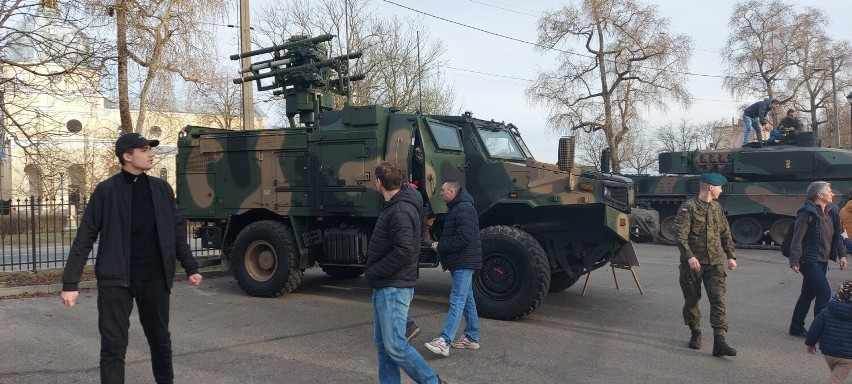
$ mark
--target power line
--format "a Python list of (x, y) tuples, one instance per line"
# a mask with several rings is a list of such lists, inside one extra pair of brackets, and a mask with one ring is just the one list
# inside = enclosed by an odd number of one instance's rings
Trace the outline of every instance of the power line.
[(536, 15), (506, 8), (499, 6), (483, 2), (475, 0), (468, 0), (471, 2), (490, 7), (506, 11), (537, 18), (540, 16)]
[[(453, 70), (458, 71), (472, 73), (482, 75), (521, 81), (528, 82), (532, 82), (535, 80), (531, 79), (523, 78), (505, 75), (497, 74), (486, 72), (455, 67), (444, 65), (440, 65), (444, 68)], [(734, 103), (738, 103), (745, 102), (742, 100), (725, 100), (713, 99), (693, 98), (693, 100), (699, 101), (714, 102)]]
[[(488, 34), (541, 48), (590, 59), (595, 59), (595, 57), (581, 54), (576, 52), (561, 49), (554, 47), (527, 41), (522, 39), (501, 34), (476, 27), (422, 11), (388, 0), (383, 0), (384, 2), (430, 17)], [(705, 74), (683, 71), (678, 71), (653, 67), (645, 67), (647, 68), (660, 71), (692, 76), (724, 79), (731, 78), (738, 78), (735, 76), (715, 75)], [(616, 62), (612, 60), (606, 60), (615, 64)]]

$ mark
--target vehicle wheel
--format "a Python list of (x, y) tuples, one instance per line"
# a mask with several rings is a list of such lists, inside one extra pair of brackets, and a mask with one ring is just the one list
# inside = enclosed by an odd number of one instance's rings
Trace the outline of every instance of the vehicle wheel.
[(483, 261), (482, 269), (473, 276), (474, 291), (478, 312), (483, 317), (501, 320), (516, 320), (533, 312), (546, 296), (551, 282), (550, 268), (546, 254), (539, 243), (527, 233), (517, 228), (505, 226), (492, 226), (481, 231), (481, 238)]
[(573, 276), (568, 274), (566, 271), (560, 271), (551, 274), (551, 281), (549, 289), (550, 293), (560, 292), (570, 287), (579, 279), (580, 275)]
[(787, 218), (782, 218), (784, 219), (779, 219), (772, 223), (769, 230), (769, 234), (772, 241), (779, 247), (782, 243), (785, 235), (788, 229), (795, 222), (791, 219)]
[(676, 215), (667, 216), (661, 220), (660, 227), (659, 237), (661, 241), (667, 244), (674, 244), (676, 240), (675, 228), (674, 228)]
[(741, 244), (750, 245), (757, 244), (763, 236), (763, 228), (758, 220), (750, 217), (742, 217), (737, 219), (732, 223), (731, 228), (732, 235), (734, 242)]
[(293, 235), (290, 226), (282, 222), (267, 220), (253, 223), (244, 228), (237, 236), (232, 249), (232, 264), (235, 277), (240, 287), (249, 295), (263, 297), (273, 297), (293, 291), (301, 281), (303, 276), (303, 271), (298, 268), (298, 253)]
[(328, 275), (334, 278), (341, 279), (348, 279), (355, 278), (360, 276), (364, 273), (365, 269), (364, 267), (333, 266), (322, 266), (322, 271)]

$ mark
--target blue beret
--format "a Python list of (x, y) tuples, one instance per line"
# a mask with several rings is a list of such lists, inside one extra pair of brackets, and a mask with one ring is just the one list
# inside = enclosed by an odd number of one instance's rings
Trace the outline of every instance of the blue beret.
[(724, 176), (718, 173), (703, 173), (701, 176), (701, 181), (715, 186), (721, 186), (725, 184), (727, 180)]

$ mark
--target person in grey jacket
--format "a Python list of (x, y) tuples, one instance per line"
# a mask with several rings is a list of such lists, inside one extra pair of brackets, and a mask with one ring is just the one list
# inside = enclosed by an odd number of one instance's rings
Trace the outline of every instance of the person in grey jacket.
[(170, 292), (178, 259), (192, 284), (199, 285), (202, 279), (188, 245), (185, 224), (178, 214), (173, 190), (166, 181), (144, 174), (153, 167), (153, 153), (151, 149), (159, 144), (159, 140), (147, 140), (136, 132), (120, 136), (115, 145), (115, 153), (122, 167), (122, 171), (97, 185), (90, 198), (69, 253), (62, 279), (63, 289), (60, 295), (64, 305), (70, 308), (74, 306), (79, 295), (78, 285), (85, 265), (94, 243), (100, 237), (95, 267), (98, 289), (98, 326), (101, 337), (100, 364), (100, 383), (123, 383), (125, 378), (125, 355), (128, 343), (128, 333), (134, 298), (138, 309), (139, 318), (150, 347), (153, 373), (156, 383), (174, 383), (170, 333), (168, 329)]
[[(441, 196), (448, 208), (439, 241), (432, 243), (432, 249), (439, 253), (444, 270), (449, 269), (453, 280), (449, 301), (450, 307), (441, 334), (425, 345), (431, 352), (448, 357), (451, 346), (455, 348), (480, 349), (478, 316), (472, 288), (472, 277), (474, 272), (482, 268), (482, 252), (478, 217), (472, 196), (455, 180), (447, 180), (441, 186)], [(455, 335), (463, 316), (466, 324), (463, 334), (455, 339)]]
[(844, 383), (852, 368), (852, 280), (847, 280), (837, 289), (834, 299), (830, 301), (827, 307), (817, 315), (808, 332), (805, 341), (808, 353), (815, 354), (817, 341), (825, 360), (832, 372), (828, 383)]
[(812, 301), (814, 317), (820, 313), (829, 301), (831, 294), (831, 289), (826, 277), (829, 260), (837, 260), (841, 271), (847, 267), (846, 250), (842, 243), (840, 220), (837, 206), (833, 204), (834, 194), (829, 183), (824, 181), (817, 181), (810, 184), (807, 189), (805, 201), (799, 210), (794, 224), (790, 250), (789, 265), (793, 271), (802, 275), (803, 282), (800, 294), (795, 306), (789, 329), (790, 336), (806, 337), (805, 320)]

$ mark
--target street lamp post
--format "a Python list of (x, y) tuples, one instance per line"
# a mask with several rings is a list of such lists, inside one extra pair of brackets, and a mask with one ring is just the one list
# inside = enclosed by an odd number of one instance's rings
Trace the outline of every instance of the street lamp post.
[[(850, 104), (850, 127), (852, 127), (852, 93), (851, 91), (846, 97), (846, 98)], [(852, 148), (852, 128), (850, 130), (850, 148)]]

